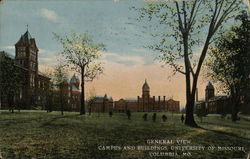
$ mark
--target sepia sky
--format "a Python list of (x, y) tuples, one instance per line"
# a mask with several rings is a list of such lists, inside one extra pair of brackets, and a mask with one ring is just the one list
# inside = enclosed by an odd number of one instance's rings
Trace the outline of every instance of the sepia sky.
[[(167, 67), (162, 67), (154, 58), (158, 55), (144, 47), (155, 41), (150, 35), (150, 31), (144, 31), (143, 24), (136, 21), (137, 16), (137, 12), (130, 7), (142, 7), (150, 2), (135, 0), (75, 0), (71, 1), (65, 0), (56, 0), (52, 1), (46, 0), (24, 0), (20, 1), (16, 0), (9, 0), (0, 3), (0, 50), (4, 50), (14, 55), (14, 45), (23, 33), (25, 33), (27, 24), (32, 37), (36, 38), (36, 42), (39, 49), (39, 66), (43, 71), (45, 67), (53, 67), (57, 62), (57, 53), (61, 50), (61, 46), (53, 37), (53, 33), (64, 35), (73, 31), (80, 33), (87, 32), (92, 35), (95, 41), (103, 43), (106, 48), (102, 58), (104, 69), (104, 74), (92, 82), (87, 84), (87, 92), (94, 90), (98, 96), (105, 93), (117, 100), (121, 98), (135, 98), (141, 94), (141, 88), (146, 78), (148, 82), (151, 90), (151, 96), (164, 96), (181, 101), (181, 105), (185, 105), (185, 85), (184, 76), (179, 74), (170, 77), (172, 73), (171, 69)], [(199, 97), (204, 98), (204, 88), (207, 80), (202, 78), (199, 82)]]

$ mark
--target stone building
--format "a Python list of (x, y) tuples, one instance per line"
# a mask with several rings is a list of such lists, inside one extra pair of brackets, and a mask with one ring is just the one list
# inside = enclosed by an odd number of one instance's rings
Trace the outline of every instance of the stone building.
[[(20, 37), (20, 38), (15, 45), (15, 57), (9, 56), (13, 62), (13, 64), (18, 71), (19, 71), (21, 79), (20, 82), (20, 88), (17, 89), (15, 95), (14, 99), (14, 103), (17, 105), (18, 102), (19, 106), (20, 104), (22, 109), (32, 109), (33, 106), (38, 106), (45, 107), (46, 101), (46, 95), (49, 88), (49, 84), (50, 78), (45, 75), (38, 70), (38, 54), (39, 50), (36, 44), (36, 42), (34, 38), (32, 38), (28, 30)], [(1, 107), (3, 108), (7, 108), (6, 96), (1, 96)], [(3, 51), (0, 53), (2, 57), (8, 55)]]
[(138, 96), (137, 99), (129, 98), (125, 99), (121, 99), (117, 101), (115, 101), (114, 107), (114, 111), (121, 112), (128, 110), (136, 112), (141, 112), (162, 111), (166, 111), (179, 112), (180, 110), (180, 105), (179, 101), (176, 101), (172, 99), (166, 99), (165, 95), (161, 98), (162, 97), (158, 96), (157, 100), (155, 96), (151, 97), (150, 94), (150, 88), (146, 80), (142, 87), (142, 97)]

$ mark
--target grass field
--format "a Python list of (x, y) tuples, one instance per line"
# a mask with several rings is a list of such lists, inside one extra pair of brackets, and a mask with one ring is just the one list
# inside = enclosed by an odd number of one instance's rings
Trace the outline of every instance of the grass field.
[[(77, 112), (66, 112), (63, 116), (58, 112), (47, 113), (43, 111), (23, 111), (12, 114), (7, 111), (0, 111), (0, 157), (7, 158), (103, 158), (174, 158), (215, 159), (246, 158), (248, 154), (250, 145), (250, 116), (245, 116), (241, 115), (241, 120), (233, 124), (229, 119), (221, 119), (219, 115), (208, 115), (208, 117), (204, 118), (202, 123), (197, 119), (198, 124), (203, 128), (191, 128), (186, 126), (181, 123), (179, 114), (163, 113), (157, 113), (157, 119), (155, 123), (151, 119), (152, 113), (148, 113), (149, 115), (148, 121), (143, 121), (142, 118), (143, 113), (132, 113), (131, 120), (128, 120), (125, 114), (121, 113), (114, 113), (113, 117), (109, 117), (107, 113), (98, 115), (99, 114), (84, 115), (80, 116)], [(217, 150), (191, 151), (191, 155), (184, 156), (182, 155), (171, 157), (162, 156), (154, 157), (150, 156), (151, 151), (127, 150), (98, 150), (99, 146), (104, 145), (124, 146), (131, 145), (149, 145), (145, 142), (149, 139), (169, 139), (173, 140), (180, 139), (187, 139), (191, 141), (188, 145), (221, 146), (243, 146), (246, 152), (240, 151), (221, 151)], [(162, 122), (161, 116), (165, 114), (169, 117), (166, 122)], [(175, 151), (178, 153), (183, 151)]]

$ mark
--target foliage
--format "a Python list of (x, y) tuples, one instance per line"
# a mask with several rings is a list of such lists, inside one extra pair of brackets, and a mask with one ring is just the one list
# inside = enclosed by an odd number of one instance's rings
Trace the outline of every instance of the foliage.
[[(140, 15), (140, 20), (146, 18), (151, 21), (155, 22), (153, 26), (157, 26), (161, 29), (154, 29), (161, 31), (154, 35), (158, 40), (156, 44), (149, 46), (149, 48), (160, 53), (158, 59), (173, 68), (175, 74), (177, 72), (184, 74), (186, 78), (186, 117), (185, 124), (192, 126), (197, 126), (194, 120), (193, 113), (196, 88), (202, 65), (207, 53), (208, 47), (214, 40), (215, 33), (223, 27), (223, 23), (225, 22), (235, 15), (234, 13), (241, 7), (242, 1), (236, 0), (217, 0), (213, 1), (193, 0), (187, 1), (180, 1), (152, 3), (143, 8), (139, 9)], [(200, 53), (194, 53), (196, 49), (201, 49)], [(181, 64), (180, 60), (183, 60), (185, 64)]]
[(103, 72), (103, 67), (101, 66), (101, 62), (97, 62), (97, 59), (99, 59), (101, 55), (100, 51), (104, 49), (104, 45), (99, 43), (95, 43), (92, 39), (87, 33), (83, 34), (80, 34), (72, 33), (70, 37), (68, 36), (60, 37), (59, 35), (55, 34), (54, 34), (57, 40), (62, 44), (63, 50), (60, 54), (63, 56), (65, 64), (71, 68), (81, 74), (81, 86), (82, 92), (81, 103), (81, 107), (80, 114), (85, 114), (85, 82), (90, 81), (94, 79)]
[(21, 75), (20, 70), (17, 69), (17, 65), (16, 67), (14, 61), (7, 53), (3, 52), (1, 52), (0, 57), (0, 97), (0, 101), (5, 94), (5, 98), (6, 97), (10, 108), (13, 112), (14, 106), (14, 97), (19, 91), (20, 86), (22, 85), (24, 81), (21, 81)]
[(63, 116), (64, 106), (67, 101), (65, 101), (65, 96), (67, 96), (67, 94), (65, 94), (65, 90), (69, 89), (68, 88), (67, 85), (68, 79), (68, 75), (64, 68), (64, 66), (60, 64), (56, 65), (58, 66), (55, 66), (53, 77), (55, 87), (58, 89), (59, 93), (59, 98), (61, 109), (61, 113)]
[[(239, 111), (239, 106), (241, 102), (241, 96), (244, 96), (246, 92), (250, 89), (249, 77), (250, 73), (250, 44), (249, 46), (250, 40), (250, 16), (245, 12), (243, 12), (235, 19), (241, 21), (240, 25), (232, 27), (231, 29), (226, 32), (222, 34), (213, 47), (211, 47), (209, 57), (206, 62), (206, 76), (212, 80), (220, 85), (221, 90), (227, 93), (231, 96), (233, 106), (236, 112), (231, 113), (235, 113)], [(236, 115), (233, 119), (238, 117)]]

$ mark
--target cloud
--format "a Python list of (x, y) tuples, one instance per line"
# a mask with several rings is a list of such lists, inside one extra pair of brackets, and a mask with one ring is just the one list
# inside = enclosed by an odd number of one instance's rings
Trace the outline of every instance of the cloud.
[(3, 49), (14, 50), (15, 48), (15, 46), (1, 46), (0, 48)]
[(111, 61), (122, 64), (127, 65), (144, 65), (145, 63), (144, 58), (140, 56), (127, 56), (119, 55), (118, 53), (106, 52), (102, 52), (103, 55), (103, 59), (106, 60)]
[(52, 10), (50, 10), (48, 9), (44, 8), (39, 10), (39, 15), (44, 18), (50, 21), (54, 22), (58, 22), (62, 19)]

